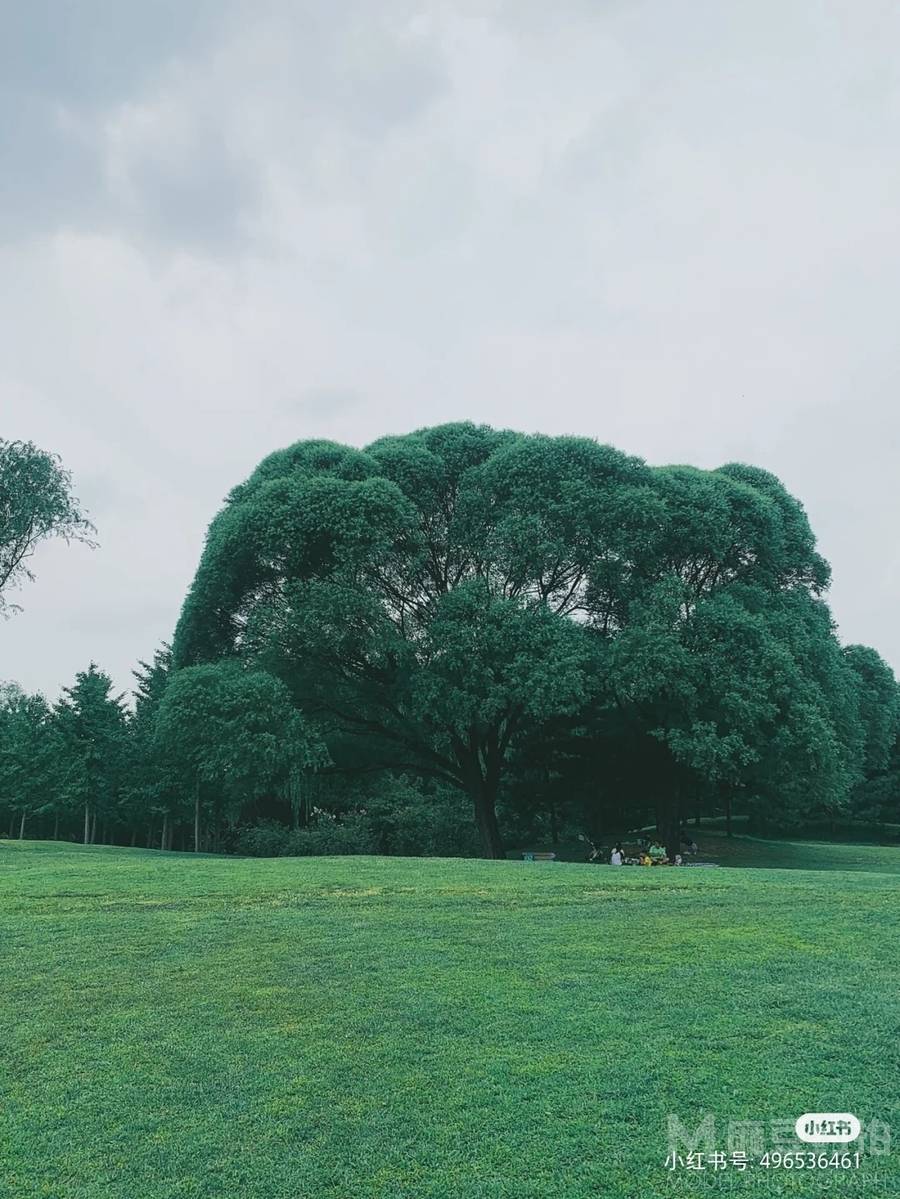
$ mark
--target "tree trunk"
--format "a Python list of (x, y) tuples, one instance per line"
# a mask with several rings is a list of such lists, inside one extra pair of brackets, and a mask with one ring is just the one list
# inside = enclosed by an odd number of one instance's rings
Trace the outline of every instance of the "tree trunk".
[(26, 810), (23, 809), (21, 815), (19, 831), (19, 838), (20, 840), (24, 839), (24, 835), (26, 819)]
[(591, 841), (598, 844), (601, 839), (604, 826), (601, 818), (601, 814), (598, 808), (592, 806), (588, 811), (586, 820), (587, 828), (587, 832)]
[(482, 847), (482, 857), (489, 859), (505, 859), (505, 852), (496, 814), (496, 801), (499, 791), (502, 754), (496, 732), (492, 731), (480, 747), (477, 731), (471, 730), (466, 743), (459, 742), (457, 746), (457, 757), (462, 769), (462, 775), (473, 803), (475, 819), (479, 831)]
[(672, 862), (681, 850), (680, 823), (680, 796), (679, 791), (675, 789), (664, 806), (662, 814), (662, 834), (667, 856)]
[(90, 831), (91, 827), (90, 812), (90, 806), (88, 801), (86, 801), (84, 815), (84, 825), (83, 844), (87, 846), (90, 842)]
[(195, 783), (195, 798), (194, 821), (194, 852), (199, 852), (200, 846), (200, 781), (198, 773)]
[(168, 821), (168, 814), (166, 811), (163, 816), (163, 822), (160, 841), (160, 850), (167, 850)]
[(96, 844), (97, 815), (96, 810), (92, 815), (91, 823), (90, 844)]
[(493, 779), (483, 779), (478, 771), (477, 777), (473, 779), (471, 790), (475, 817), (482, 844), (482, 856), (489, 859), (505, 859), (505, 851), (496, 815), (496, 805), (497, 785)]
[(57, 841), (59, 837), (59, 816), (58, 812), (55, 816), (54, 830), (53, 835), (53, 840)]
[(292, 769), (288, 784), (288, 789), (291, 814), (291, 825), (294, 830), (298, 830), (300, 826), (300, 811), (303, 800), (303, 795), (298, 771)]
[(482, 795), (475, 798), (475, 815), (482, 843), (482, 856), (488, 859), (505, 859), (505, 851), (500, 833), (493, 802), (486, 797)]
[(727, 792), (725, 796), (725, 817), (726, 837), (732, 837), (732, 802), (730, 792)]
[(130, 845), (132, 848), (136, 846), (137, 835), (137, 831), (136, 826), (133, 826), (131, 836)]

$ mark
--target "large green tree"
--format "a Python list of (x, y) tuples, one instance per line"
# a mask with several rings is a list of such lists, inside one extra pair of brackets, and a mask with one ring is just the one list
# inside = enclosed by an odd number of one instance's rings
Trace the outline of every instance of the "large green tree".
[(834, 792), (849, 785), (855, 718), (823, 692), (822, 675), (838, 646), (828, 620), (806, 622), (817, 653), (784, 632), (784, 621), (820, 610), (828, 575), (802, 508), (771, 475), (748, 466), (656, 468), (587, 439), (528, 436), (462, 423), (381, 440), (364, 450), (306, 441), (272, 455), (233, 493), (214, 523), (175, 636), (176, 667), (235, 656), (259, 663), (286, 681), (298, 706), (327, 722), (334, 761), (348, 770), (406, 769), (442, 776), (469, 794), (486, 855), (504, 852), (497, 811), (511, 759), (554, 726), (616, 729), (636, 752), (670, 845), (675, 847), (684, 789), (712, 783), (744, 786), (788, 708), (795, 716), (792, 767), (804, 779), (829, 749)]
[(416, 770), (448, 779), (469, 794), (487, 855), (503, 854), (496, 805), (512, 743), (552, 715), (569, 712), (585, 703), (596, 681), (590, 640), (583, 624), (592, 568), (605, 555), (624, 551), (633, 514), (644, 520), (639, 500), (648, 487), (647, 469), (640, 462), (586, 440), (534, 438), (467, 425), (454, 425), (379, 442), (363, 453), (321, 443), (303, 443), (266, 460), (247, 483), (236, 490), (210, 530), (207, 548), (175, 637), (177, 665), (236, 653), (254, 657), (285, 679), (300, 706), (329, 722), (337, 764), (365, 769), (390, 767)]

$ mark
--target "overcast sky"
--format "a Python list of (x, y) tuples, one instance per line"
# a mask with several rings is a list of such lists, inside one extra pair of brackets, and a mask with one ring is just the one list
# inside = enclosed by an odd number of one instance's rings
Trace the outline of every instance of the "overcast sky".
[(900, 669), (900, 555), (896, 499), (900, 286), (900, 7), (892, 0), (688, 0), (327, 0), (0, 0), (0, 437), (30, 439), (61, 454), (99, 531), (99, 550), (50, 545), (34, 556), (38, 580), (13, 597), (25, 611), (0, 625), (0, 676), (53, 695), (93, 658), (127, 689), (133, 665), (171, 635), (209, 523), (225, 495), (268, 451), (305, 437), (326, 437), (361, 445), (382, 434), (463, 418), (531, 431), (586, 434), (655, 463), (749, 461), (773, 470), (804, 503), (835, 577), (830, 599), (844, 640), (870, 642)]

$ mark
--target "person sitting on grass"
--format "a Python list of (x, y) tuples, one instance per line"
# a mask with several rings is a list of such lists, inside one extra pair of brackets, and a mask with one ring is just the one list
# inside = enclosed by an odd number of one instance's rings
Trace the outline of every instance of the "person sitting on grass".
[(697, 844), (684, 827), (680, 832), (680, 840), (681, 844), (686, 850), (688, 854), (696, 855), (698, 848)]
[(653, 842), (648, 851), (650, 857), (653, 864), (661, 864), (667, 860), (666, 850), (657, 842)]
[(621, 843), (617, 842), (611, 854), (610, 860), (610, 864), (614, 866), (621, 866), (624, 862), (624, 854)]

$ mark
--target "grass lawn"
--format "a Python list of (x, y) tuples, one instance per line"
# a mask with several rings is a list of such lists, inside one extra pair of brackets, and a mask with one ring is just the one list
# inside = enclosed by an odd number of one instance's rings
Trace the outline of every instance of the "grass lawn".
[[(900, 1195), (900, 878), (900, 849), (831, 845), (825, 870), (820, 847), (790, 843), (788, 869), (620, 869), (564, 864), (360, 858), (250, 860), (0, 841), (0, 1195), (18, 1199), (507, 1199), (729, 1195)], [(859, 1170), (666, 1171), (666, 1115), (674, 1112), (692, 1126), (713, 1112), (723, 1150), (729, 1120), (792, 1120), (804, 1111), (847, 1111), (892, 1125), (899, 1146), (891, 1155), (866, 1157)]]

